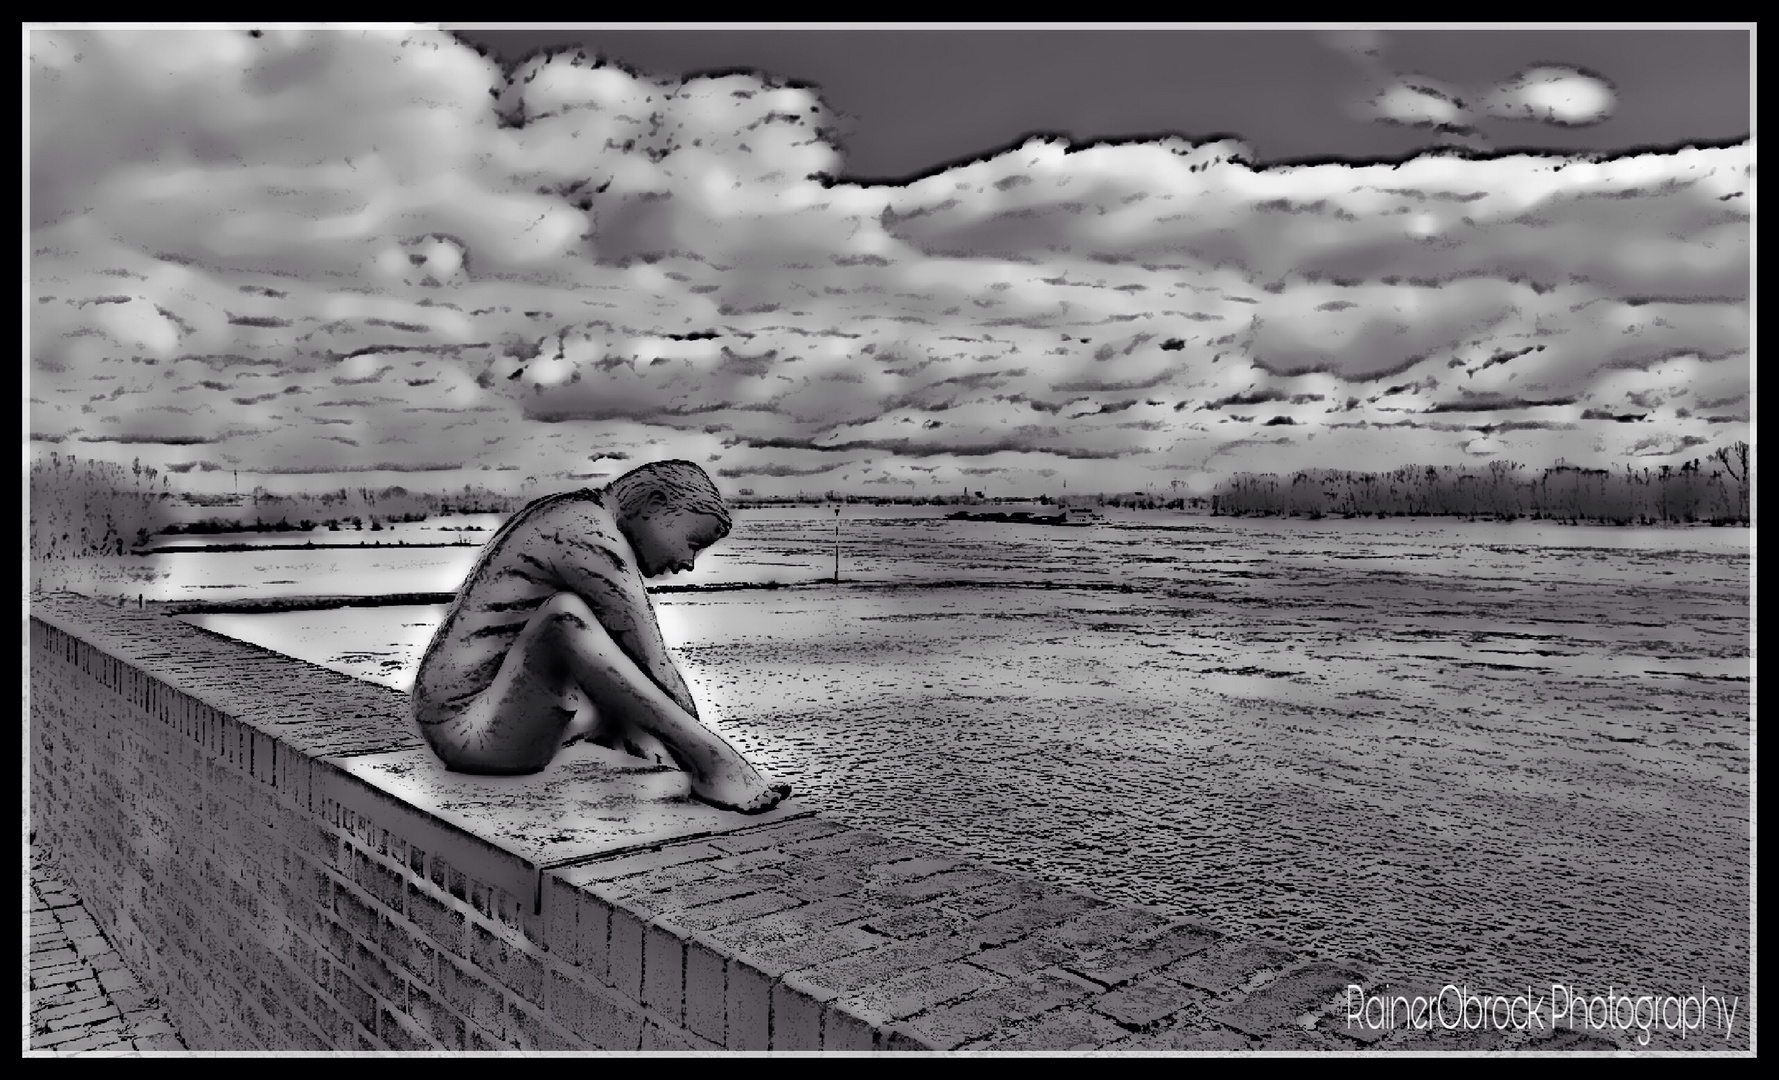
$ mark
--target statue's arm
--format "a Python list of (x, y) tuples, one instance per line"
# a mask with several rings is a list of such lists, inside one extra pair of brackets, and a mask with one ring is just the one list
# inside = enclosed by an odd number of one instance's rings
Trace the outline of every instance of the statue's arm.
[(567, 521), (544, 530), (557, 552), (553, 561), (566, 586), (582, 598), (616, 642), (679, 706), (696, 718), (698, 714), (692, 695), (666, 646), (639, 569), (631, 563), (629, 547), (614, 529), (595, 519), (578, 522)]
[[(610, 631), (614, 622), (622, 626), (624, 636), (619, 639), (625, 649), (668, 695), (690, 715), (697, 719), (699, 714), (689, 688), (668, 650), (641, 578), (638, 573), (617, 598), (611, 623), (605, 623)], [(607, 620), (606, 608), (588, 598), (590, 605), (603, 622)]]

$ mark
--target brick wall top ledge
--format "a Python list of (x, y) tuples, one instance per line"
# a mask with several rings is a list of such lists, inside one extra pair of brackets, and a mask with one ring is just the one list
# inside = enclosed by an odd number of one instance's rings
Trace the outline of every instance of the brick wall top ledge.
[[(683, 774), (583, 743), (566, 749), (544, 772), (526, 777), (478, 777), (444, 771), (414, 730), (404, 695), (196, 628), (175, 618), (59, 595), (31, 600), (31, 661), (57, 673), (31, 682), (36, 696), (67, 680), (95, 684), (53, 745), (33, 737), (33, 754), (56, 755), (55, 775), (104, 786), (109, 768), (82, 764), (80, 739), (112, 746), (132, 726), (155, 737), (139, 745), (188, 746), (207, 816), (253, 789), (311, 823), (295, 827), (278, 862), (249, 853), (218, 903), (260, 890), (247, 917), (263, 923), (277, 904), (285, 924), (278, 959), (240, 965), (239, 985), (260, 985), (259, 1006), (238, 1005), (248, 1027), (280, 1011), (283, 997), (329, 1045), (662, 1049), (1131, 1049), (1351, 1048), (1362, 1044), (1340, 1025), (1330, 1002), (1365, 972), (1301, 956), (1283, 944), (1250, 942), (824, 819), (791, 798), (767, 815), (744, 817), (690, 800)], [(156, 790), (150, 831), (133, 842), (168, 844), (165, 826), (189, 808)], [(192, 871), (216, 890), (201, 831)], [(274, 843), (265, 816), (238, 827)], [(33, 794), (33, 815), (65, 811)], [(207, 828), (235, 830), (233, 822), (206, 816)], [(297, 981), (273, 985), (273, 968)]]

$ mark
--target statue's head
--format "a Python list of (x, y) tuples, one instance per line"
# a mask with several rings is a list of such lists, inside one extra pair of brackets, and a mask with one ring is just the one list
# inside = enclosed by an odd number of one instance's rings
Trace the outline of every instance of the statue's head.
[(671, 460), (643, 465), (613, 480), (604, 490), (620, 527), (637, 555), (641, 573), (649, 578), (667, 572), (692, 569), (696, 555), (728, 534), (733, 523), (718, 491), (704, 470), (691, 461)]

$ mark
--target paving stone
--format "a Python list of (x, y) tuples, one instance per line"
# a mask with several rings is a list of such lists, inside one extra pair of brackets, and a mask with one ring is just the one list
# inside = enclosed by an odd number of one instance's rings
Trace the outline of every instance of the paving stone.
[(161, 1034), (133, 1040), (133, 1044), (138, 1050), (153, 1051), (178, 1051), (186, 1049), (185, 1045), (176, 1034)]
[(869, 878), (886, 882), (897, 881), (909, 881), (932, 876), (954, 869), (970, 869), (969, 864), (963, 859), (953, 856), (925, 856), (893, 861), (880, 861), (870, 864)]
[(906, 941), (894, 941), (801, 970), (797, 974), (800, 983), (832, 993), (841, 994), (878, 984), (908, 972), (965, 958), (970, 951), (968, 943), (954, 937), (943, 936)]
[(1001, 876), (991, 871), (971, 869), (959, 869), (908, 880), (899, 879), (886, 882), (868, 884), (865, 888), (867, 894), (889, 898), (915, 901), (964, 892), (984, 886), (995, 886), (1002, 880)]
[(1152, 1032), (1142, 1032), (1106, 1045), (1105, 1049), (1118, 1051), (1250, 1051), (1256, 1048), (1254, 1042), (1245, 1035), (1227, 1028), (1188, 1021), (1174, 1024)]
[(1386, 1026), (1373, 1026), (1359, 1019), (1351, 1020), (1343, 1012), (1337, 1015), (1325, 1016), (1319, 1019), (1316, 1025), (1317, 1029), (1350, 1041), (1360, 1047), (1376, 1047), (1388, 1041), (1397, 1030)]
[(902, 1023), (898, 1028), (929, 1048), (950, 1049), (1025, 1019), (1077, 1001), (1094, 991), (1090, 985), (1061, 973), (1045, 971), (1004, 982), (955, 1003), (928, 1011)]
[(1622, 1049), (1614, 1040), (1594, 1032), (1558, 1028), (1539, 1039), (1528, 1039), (1523, 1045), (1540, 1053), (1562, 1051), (1616, 1052)]
[(1232, 1028), (1258, 1036), (1292, 1026), (1301, 1015), (1318, 1012), (1349, 985), (1363, 982), (1364, 974), (1356, 969), (1325, 962), (1315, 962), (1288, 972), (1234, 1004), (1211, 1011), (1211, 1018)]
[(57, 984), (53, 987), (42, 989), (34, 989), (29, 992), (30, 1007), (33, 1012), (96, 996), (102, 992), (96, 980), (85, 979), (69, 983)]
[(1168, 919), (1134, 907), (1111, 906), (1094, 910), (1063, 922), (1042, 932), (1046, 939), (1065, 944), (1082, 946), (1095, 950), (1103, 948), (1110, 942), (1151, 937), (1168, 927)]
[(847, 826), (813, 817), (773, 823), (755, 830), (739, 831), (711, 837), (706, 841), (710, 846), (720, 849), (726, 854), (736, 854), (851, 831)]
[(1316, 1053), (1351, 1049), (1348, 1044), (1343, 1043), (1331, 1034), (1295, 1026), (1288, 1026), (1281, 1029), (1276, 1029), (1256, 1038), (1256, 1048), (1265, 1051), (1281, 1051), (1297, 1053)]
[(1009, 1034), (993, 1036), (981, 1042), (969, 1044), (971, 1048), (1006, 1050), (1067, 1050), (1098, 1049), (1112, 1043), (1128, 1034), (1122, 1027), (1096, 1012), (1082, 1007), (1066, 1007), (1043, 1014)]
[[(1351, 990), (1345, 987), (1314, 1014), (1314, 1030), (1332, 1035), (1343, 1048), (1384, 1048), (1411, 1025), (1410, 1015), (1411, 1005), (1397, 998), (1412, 999), (1438, 993), (1436, 989), (1418, 987), (1410, 991), (1386, 984), (1368, 984), (1363, 980), (1356, 979), (1368, 1001), (1379, 996), (1390, 1001), (1390, 1015), (1374, 1010), (1368, 1020), (1362, 1013), (1363, 1000), (1349, 997)], [(1360, 1015), (1353, 1015), (1352, 1010), (1361, 1010)]]
[(811, 901), (854, 894), (862, 888), (862, 881), (855, 875), (843, 872), (826, 874), (818, 877), (788, 877), (777, 887), (789, 894)]
[[(82, 1039), (100, 1037), (123, 1029), (123, 1020), (119, 1017), (115, 1019), (94, 1024), (34, 1034), (31, 1043), (33, 1049), (62, 1049)], [(99, 1045), (96, 1041), (93, 1045)]]
[(1088, 951), (1081, 946), (1058, 941), (1043, 933), (1038, 934), (1004, 945), (982, 950), (971, 957), (971, 962), (1010, 977), (1022, 975), (1053, 966), (1066, 966), (1081, 959)]
[(1179, 960), (1199, 953), (1223, 939), (1217, 932), (1197, 926), (1182, 925), (1170, 927), (1151, 937), (1122, 942), (1065, 965), (1066, 970), (1107, 987), (1114, 987)]
[(105, 1030), (91, 1033), (80, 1038), (58, 1043), (51, 1047), (61, 1053), (71, 1053), (89, 1049), (111, 1046), (131, 1046), (130, 1041), (124, 1040), (120, 1043), (114, 1030)]
[(83, 905), (77, 904), (57, 911), (56, 916), (62, 928), (73, 937), (89, 936), (100, 932), (99, 928), (87, 913)]
[(139, 1038), (165, 1034), (177, 1035), (177, 1031), (164, 1016), (153, 1016), (143, 1020), (132, 1022), (129, 1027), (133, 1035)]
[(746, 920), (772, 914), (804, 903), (799, 898), (774, 891), (763, 891), (750, 893), (730, 900), (713, 903), (675, 914), (672, 921), (691, 930), (709, 930), (738, 924)]
[(953, 962), (906, 972), (840, 995), (837, 1000), (840, 1006), (854, 1012), (871, 1014), (889, 1020), (897, 1020), (964, 997), (983, 988), (1006, 984), (1008, 980), (994, 973), (960, 962)]
[(44, 951), (40, 953), (32, 953), (30, 961), (33, 968), (54, 969), (59, 970), (81, 959), (74, 949), (66, 946)]
[[(1436, 1025), (1431, 1028), (1410, 1028), (1388, 1043), (1389, 1049), (1418, 1052), (1439, 1051), (1481, 1052), (1507, 1050), (1524, 1041), (1515, 1033), (1505, 1033), (1497, 1029), (1459, 1027), (1449, 1030)], [(1603, 1046), (1572, 1047), (1576, 1049), (1619, 1049), (1616, 1045)], [(1538, 1050), (1553, 1049), (1546, 1042), (1538, 1046)]]
[(94, 969), (76, 959), (52, 965), (32, 965), (30, 972), (30, 980), (34, 988), (47, 988), (93, 979)]
[(134, 1012), (159, 1010), (158, 1001), (138, 984), (132, 981), (131, 985), (108, 993), (112, 1001), (127, 1015)]
[(1159, 976), (1151, 975), (1102, 994), (1091, 1003), (1093, 1008), (1126, 1027), (1141, 1028), (1203, 1002), (1206, 996), (1202, 990), (1187, 987), (1176, 981)]
[(1104, 903), (1078, 893), (1059, 891), (1051, 895), (1023, 898), (1013, 905), (980, 915), (964, 932), (983, 946), (996, 946), (1017, 940), (1104, 905)]
[(95, 1022), (115, 1016), (121, 1018), (121, 1010), (100, 996), (86, 1001), (79, 1001), (42, 1010), (33, 1014), (32, 1019), (34, 1024), (42, 1028), (59, 1029)]
[[(1021, 892), (1009, 887), (1009, 879), (1002, 877), (979, 886), (959, 891), (942, 897), (940, 902), (949, 909), (969, 919), (980, 920), (987, 916), (1012, 908), (1031, 899)], [(1002, 937), (984, 944), (998, 944), (1010, 939)]]
[(773, 847), (765, 847), (715, 860), (707, 864), (715, 869), (727, 873), (745, 873), (758, 870), (784, 866), (793, 863), (793, 857)]
[(82, 960), (90, 961), (99, 956), (113, 952), (112, 946), (102, 936), (95, 934), (90, 936), (72, 939), (75, 950)]
[(1297, 958), (1291, 951), (1269, 943), (1226, 944), (1186, 958), (1163, 969), (1162, 974), (1177, 981), (1220, 995), (1242, 986), (1257, 972), (1283, 968), (1295, 962)]
[(973, 920), (969, 916), (956, 911), (942, 900), (910, 905), (872, 916), (866, 924), (867, 929), (890, 937), (904, 940), (934, 935), (950, 935), (964, 932)]

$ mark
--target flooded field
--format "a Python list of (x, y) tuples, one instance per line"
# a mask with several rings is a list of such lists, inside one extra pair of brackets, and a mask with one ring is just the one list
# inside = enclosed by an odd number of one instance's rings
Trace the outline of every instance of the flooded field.
[[(849, 509), (841, 522), (841, 583), (832, 581), (835, 521), (830, 511), (741, 512), (735, 533), (687, 573), (657, 585), (780, 583), (784, 588), (657, 593), (662, 626), (707, 714), (759, 764), (797, 784), (798, 797), (868, 829), (933, 842), (1090, 891), (1365, 962), (1400, 987), (1507, 993), (1556, 983), (1596, 992), (1748, 994), (1750, 862), (1750, 554), (1747, 530), (1574, 528), (1391, 519), (1293, 521), (1132, 514), (1089, 529), (969, 523)], [(155, 599), (451, 590), (474, 559), (474, 548), (183, 554), (87, 568), (95, 591)], [(403, 688), (443, 608), (404, 606), (188, 618), (202, 626)]]

